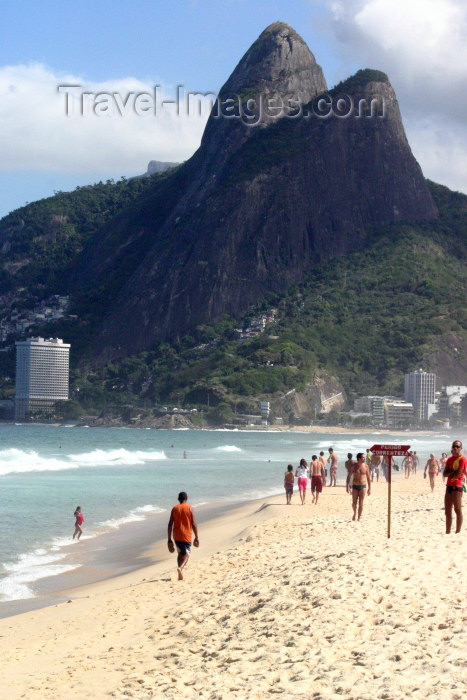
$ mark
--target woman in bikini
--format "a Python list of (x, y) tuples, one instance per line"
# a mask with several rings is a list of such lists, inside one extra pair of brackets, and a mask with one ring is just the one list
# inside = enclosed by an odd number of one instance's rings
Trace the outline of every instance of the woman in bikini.
[(434, 491), (435, 481), (435, 477), (439, 472), (439, 464), (435, 457), (433, 453), (431, 453), (424, 470), (424, 478), (426, 478), (427, 468), (429, 477), (431, 490)]

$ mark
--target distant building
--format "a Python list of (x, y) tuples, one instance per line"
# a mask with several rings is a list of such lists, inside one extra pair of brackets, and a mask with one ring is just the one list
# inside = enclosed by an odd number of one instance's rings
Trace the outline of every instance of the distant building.
[(377, 422), (382, 424), (384, 421), (384, 403), (387, 397), (375, 396), (365, 396), (355, 399), (354, 404), (354, 411), (361, 414), (369, 414)]
[(438, 400), (438, 410), (437, 417), (444, 420), (453, 420), (455, 423), (460, 421), (461, 417), (461, 406), (463, 398), (467, 395), (467, 387), (459, 385), (450, 385), (442, 388)]
[(413, 404), (414, 414), (414, 421), (419, 422), (426, 421), (434, 411), (436, 375), (420, 369), (405, 375), (405, 384), (404, 397), (405, 401)]
[(414, 409), (412, 403), (395, 400), (391, 400), (384, 403), (385, 422), (388, 428), (404, 428), (410, 426), (413, 421)]
[(23, 420), (27, 417), (36, 417), (53, 415), (56, 409), (57, 402), (69, 400), (69, 359), (70, 345), (65, 343), (59, 338), (47, 339), (39, 337), (16, 342), (16, 384), (15, 407), (15, 420)]

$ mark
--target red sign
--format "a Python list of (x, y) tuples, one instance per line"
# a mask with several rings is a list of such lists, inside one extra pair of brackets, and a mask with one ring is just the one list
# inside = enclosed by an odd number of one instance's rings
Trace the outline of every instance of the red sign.
[(377, 444), (370, 448), (370, 450), (373, 454), (389, 456), (405, 456), (408, 452), (410, 445), (379, 445)]

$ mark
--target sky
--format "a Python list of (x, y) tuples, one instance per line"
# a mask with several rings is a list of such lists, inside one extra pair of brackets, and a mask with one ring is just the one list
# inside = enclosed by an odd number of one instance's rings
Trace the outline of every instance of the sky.
[[(426, 177), (460, 191), (467, 192), (467, 0), (272, 0), (0, 0), (0, 217), (31, 201), (87, 184), (145, 173), (149, 160), (180, 162), (190, 157), (199, 145), (208, 114), (205, 103), (200, 114), (165, 103), (191, 93), (217, 93), (247, 49), (268, 25), (277, 21), (287, 22), (303, 37), (323, 70), (329, 88), (364, 67), (386, 71), (397, 96), (409, 143)], [(118, 102), (96, 108), (95, 95), (116, 94)]]

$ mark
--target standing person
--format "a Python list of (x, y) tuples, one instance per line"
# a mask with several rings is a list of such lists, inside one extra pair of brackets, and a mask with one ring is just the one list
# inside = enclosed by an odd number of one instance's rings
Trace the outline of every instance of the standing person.
[(73, 534), (73, 540), (77, 534), (77, 540), (79, 540), (82, 534), (82, 525), (84, 521), (84, 517), (81, 511), (81, 506), (78, 506), (75, 510), (74, 514), (75, 520), (75, 530)]
[(381, 456), (377, 454), (371, 454), (370, 463), (371, 481), (373, 481), (376, 474), (377, 481), (379, 481), (379, 474), (380, 470)]
[(426, 478), (427, 468), (428, 470), (430, 484), (432, 492), (434, 491), (435, 481), (435, 477), (439, 472), (439, 464), (432, 452), (429, 459), (428, 459), (424, 469), (424, 478)]
[(367, 448), (366, 451), (365, 461), (368, 467), (370, 467), (371, 463), (372, 454), (369, 448)]
[(447, 460), (447, 453), (443, 452), (440, 461), (440, 470), (442, 474), (443, 480), (443, 486), (445, 482), (445, 480), (444, 471)]
[(388, 476), (389, 460), (388, 456), (384, 455), (382, 458), (382, 469), (386, 482), (388, 481)]
[(368, 495), (371, 495), (371, 484), (369, 468), (365, 461), (365, 455), (362, 453), (357, 453), (357, 463), (353, 465), (352, 473), (348, 473), (346, 484), (348, 490), (349, 487), (350, 479), (353, 475), (352, 494), (352, 500), (353, 516), (352, 520), (355, 521), (357, 517), (357, 504), (358, 506), (358, 521), (361, 518), (366, 489), (368, 486)]
[(179, 580), (183, 580), (183, 570), (188, 562), (191, 550), (192, 532), (195, 536), (193, 543), (195, 547), (199, 546), (198, 532), (194, 514), (191, 506), (187, 503), (188, 497), (186, 492), (180, 492), (178, 496), (179, 505), (173, 506), (168, 525), (168, 548), (171, 553), (175, 550), (172, 534), (177, 551), (177, 562), (178, 566), (177, 571)]
[(310, 467), (311, 482), (312, 502), (317, 505), (319, 495), (322, 491), (323, 486), (323, 482), (324, 468), (321, 461), (317, 457), (316, 455), (312, 455), (312, 461)]
[(419, 465), (419, 458), (416, 452), (417, 451), (414, 451), (412, 457), (412, 472), (415, 473), (417, 472), (417, 468)]
[(323, 486), (327, 486), (327, 463), (324, 451), (320, 451), (319, 458), (323, 466), (324, 471), (323, 482)]
[(293, 471), (293, 465), (289, 464), (286, 471), (284, 475), (284, 486), (286, 494), (286, 504), (289, 505), (291, 504), (291, 500), (293, 493), (294, 479), (295, 479)]
[(452, 522), (452, 509), (454, 509), (456, 516), (456, 533), (460, 532), (463, 520), (462, 509), (462, 502), (463, 482), (467, 472), (467, 458), (461, 454), (462, 444), (461, 440), (454, 440), (451, 449), (452, 454), (447, 460), (443, 474), (447, 477), (445, 499), (446, 534), (450, 534)]
[(351, 493), (351, 489), (353, 478), (353, 468), (356, 463), (353, 459), (353, 453), (347, 453), (347, 459), (345, 463), (345, 467), (347, 471), (346, 487), (349, 494)]
[(304, 505), (305, 503), (306, 492), (308, 481), (307, 476), (309, 473), (307, 462), (304, 458), (302, 458), (298, 467), (297, 468), (295, 475), (298, 479), (298, 487), (301, 500), (301, 504)]
[(412, 453), (410, 450), (409, 454), (404, 457), (402, 464), (404, 468), (405, 472), (405, 479), (408, 479), (410, 475), (412, 469), (413, 463), (412, 457)]
[(329, 453), (328, 462), (330, 465), (330, 486), (337, 486), (336, 482), (338, 465), (338, 457), (331, 446), (328, 451)]

